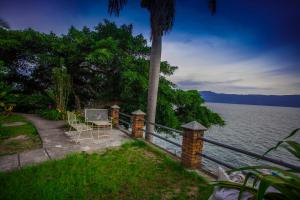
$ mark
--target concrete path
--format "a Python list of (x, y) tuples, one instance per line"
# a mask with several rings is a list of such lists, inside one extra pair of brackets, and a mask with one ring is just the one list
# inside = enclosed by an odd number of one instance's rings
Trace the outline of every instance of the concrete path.
[[(66, 135), (64, 131), (65, 127), (65, 121), (54, 121), (46, 120), (41, 118), (36, 115), (30, 114), (21, 114), (33, 123), (37, 129), (42, 141), (42, 148), (28, 151), (12, 155), (9, 155), (0, 157), (0, 171), (10, 171), (22, 168), (24, 166), (31, 165), (42, 162), (48, 160), (54, 159), (58, 159), (62, 158), (71, 153), (84, 151), (91, 152), (105, 148), (119, 146), (123, 143), (129, 139), (126, 134), (117, 129), (107, 130), (102, 130), (108, 137), (102, 137), (98, 140), (90, 140), (92, 139), (83, 140), (78, 144), (72, 141), (70, 137)], [(97, 138), (97, 132), (93, 132), (94, 138)], [(84, 138), (84, 134), (82, 137)]]

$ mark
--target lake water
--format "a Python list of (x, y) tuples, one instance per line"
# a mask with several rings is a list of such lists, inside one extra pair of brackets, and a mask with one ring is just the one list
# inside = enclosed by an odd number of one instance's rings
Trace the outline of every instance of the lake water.
[[(215, 103), (207, 103), (206, 105), (214, 111), (220, 114), (226, 120), (226, 125), (222, 127), (214, 126), (205, 132), (205, 138), (217, 141), (229, 145), (260, 154), (262, 154), (269, 148), (274, 146), (277, 142), (285, 137), (293, 130), (300, 127), (300, 108), (279, 107), (267, 106), (246, 105)], [(270, 164), (269, 162), (259, 161), (251, 157), (222, 148), (216, 146), (211, 144), (205, 143), (204, 146), (204, 153), (212, 157), (230, 164), (237, 167), (242, 166), (262, 164)], [(286, 151), (282, 149), (271, 153), (267, 156), (288, 162), (293, 164), (300, 165), (298, 161)], [(156, 138), (154, 142), (165, 147), (180, 156), (180, 150), (173, 145), (168, 144)], [(203, 162), (204, 168), (214, 172), (218, 165), (204, 158)], [(179, 136), (173, 140), (181, 143), (182, 138)], [(300, 142), (300, 133), (293, 139)]]

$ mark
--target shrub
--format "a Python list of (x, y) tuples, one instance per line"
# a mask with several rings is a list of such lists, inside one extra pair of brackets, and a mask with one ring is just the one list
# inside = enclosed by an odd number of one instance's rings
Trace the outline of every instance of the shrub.
[(31, 113), (35, 113), (39, 110), (43, 110), (47, 108), (50, 104), (53, 105), (54, 103), (52, 99), (45, 95), (39, 94), (33, 94), (29, 95), (21, 94), (17, 94), (19, 95), (14, 95), (14, 97), (10, 99), (9, 98), (9, 102), (16, 104), (15, 110), (19, 112)]
[(41, 110), (39, 114), (40, 114), (40, 116), (46, 119), (53, 120), (61, 120), (65, 117), (64, 116), (63, 112), (59, 112), (58, 110), (54, 109), (44, 109), (46, 110)]
[(62, 65), (61, 69), (57, 67), (53, 69), (52, 73), (52, 77), (54, 82), (54, 88), (48, 92), (49, 94), (55, 102), (56, 104), (56, 108), (61, 111), (65, 112), (66, 110), (67, 105), (68, 101), (68, 97), (71, 89), (70, 83), (71, 84), (70, 80), (70, 76), (67, 72), (67, 69)]

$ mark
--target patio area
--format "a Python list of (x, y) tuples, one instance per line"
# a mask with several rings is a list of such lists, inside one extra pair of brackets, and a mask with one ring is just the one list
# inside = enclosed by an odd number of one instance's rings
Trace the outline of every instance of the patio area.
[[(94, 139), (86, 139), (82, 140), (78, 143), (74, 142), (71, 137), (66, 134), (68, 131), (66, 127), (66, 122), (62, 121), (56, 121), (46, 120), (41, 118), (36, 115), (30, 114), (21, 114), (25, 117), (32, 122), (35, 126), (41, 138), (42, 142), (42, 148), (28, 151), (16, 154), (4, 156), (0, 157), (0, 171), (9, 171), (19, 169), (25, 166), (30, 165), (42, 162), (47, 160), (60, 159), (64, 157), (68, 154), (76, 152), (91, 152), (100, 151), (106, 148), (110, 148), (120, 146), (125, 142), (131, 139), (126, 135), (126, 134), (117, 129), (101, 129), (99, 140), (98, 138), (99, 130), (93, 130), (92, 133)], [(86, 132), (81, 135), (81, 138), (85, 138), (85, 135), (90, 136), (90, 133)], [(72, 130), (70, 133), (72, 134)]]

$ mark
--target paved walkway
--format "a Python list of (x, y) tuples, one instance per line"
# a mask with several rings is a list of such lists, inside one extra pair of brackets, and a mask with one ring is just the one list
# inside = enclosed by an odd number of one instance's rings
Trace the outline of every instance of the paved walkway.
[[(41, 118), (36, 115), (28, 114), (21, 114), (33, 123), (37, 129), (42, 141), (42, 148), (28, 151), (12, 155), (9, 155), (0, 157), (0, 171), (9, 171), (19, 169), (24, 166), (31, 165), (42, 162), (48, 160), (55, 159), (59, 159), (64, 157), (68, 154), (75, 152), (79, 152), (83, 151), (92, 152), (98, 150), (104, 149), (104, 148), (120, 146), (124, 142), (129, 139), (126, 134), (117, 129), (107, 130), (101, 130), (110, 136), (102, 137), (98, 140), (93, 140), (89, 139), (80, 141), (80, 144), (76, 144), (64, 133), (65, 125), (65, 121), (54, 121), (46, 120)], [(95, 138), (97, 138), (97, 134), (94, 132)]]

